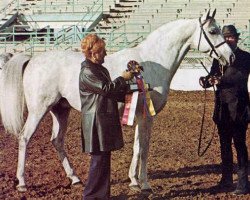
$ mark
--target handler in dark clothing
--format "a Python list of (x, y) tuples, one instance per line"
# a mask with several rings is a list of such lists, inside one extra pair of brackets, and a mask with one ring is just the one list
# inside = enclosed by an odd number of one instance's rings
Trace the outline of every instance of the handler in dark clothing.
[(216, 85), (217, 89), (213, 119), (217, 125), (218, 133), (220, 138), (222, 177), (218, 185), (222, 189), (230, 189), (233, 185), (233, 164), (232, 141), (233, 140), (237, 155), (238, 169), (238, 180), (236, 189), (233, 194), (245, 194), (249, 192), (248, 183), (248, 153), (246, 143), (246, 132), (248, 124), (248, 116), (249, 98), (247, 84), (250, 71), (250, 54), (238, 48), (237, 43), (240, 35), (233, 25), (223, 26), (222, 32), (226, 41), (235, 53), (235, 62), (229, 66), (223, 66), (219, 65), (218, 61), (214, 59), (209, 75), (205, 77), (200, 77), (200, 83), (202, 87), (207, 88)]
[(121, 76), (112, 81), (111, 80), (108, 70), (102, 66), (106, 55), (105, 42), (95, 34), (89, 34), (82, 40), (81, 45), (82, 51), (85, 55), (86, 59), (82, 64), (79, 80), (79, 85), (81, 102), (83, 151), (90, 153), (91, 157), (91, 161), (88, 178), (83, 194), (83, 200), (108, 200), (110, 197), (110, 177), (111, 151), (118, 150), (124, 146), (121, 127), (119, 117), (117, 101), (124, 100), (126, 91), (126, 83), (125, 81), (133, 78), (133, 73), (124, 71)]

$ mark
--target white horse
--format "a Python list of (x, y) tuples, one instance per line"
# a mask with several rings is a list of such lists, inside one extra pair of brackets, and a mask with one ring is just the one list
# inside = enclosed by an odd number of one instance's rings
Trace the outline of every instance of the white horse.
[[(81, 111), (79, 91), (79, 79), (80, 65), (84, 58), (81, 52), (63, 51), (48, 51), (35, 56), (31, 58), (24, 54), (19, 54), (15, 55), (3, 66), (0, 85), (0, 107), (2, 122), (6, 130), (17, 135), (19, 140), (19, 149), (18, 156), (17, 177), (19, 181), (17, 188), (20, 191), (26, 191), (24, 174), (26, 150), (28, 142), (36, 130), (40, 122), (46, 113), (50, 112), (53, 120), (53, 124), (51, 140), (58, 153), (68, 177), (72, 180), (72, 185), (80, 182), (69, 162), (64, 147), (64, 136), (66, 131), (69, 112), (71, 108)], [(111, 55), (106, 56), (104, 65), (110, 71), (112, 79), (118, 76), (126, 69), (127, 62), (131, 60), (137, 60), (144, 68), (143, 75), (146, 81), (152, 86), (151, 97), (155, 108), (158, 113), (166, 104), (171, 81), (178, 67), (186, 54), (191, 48), (195, 48), (202, 52), (210, 53), (212, 57), (219, 59), (221, 63), (226, 64), (231, 62), (235, 59), (233, 53), (225, 42), (220, 30), (214, 18), (215, 11), (210, 15), (209, 11), (198, 19), (186, 19), (174, 21), (166, 24), (151, 33), (142, 43), (135, 47), (122, 50)], [(151, 190), (147, 177), (147, 163), (151, 129), (153, 121), (153, 117), (143, 117), (142, 112), (142, 98), (140, 95), (136, 112), (137, 122), (133, 150), (133, 156), (129, 172), (129, 176), (131, 180), (130, 187), (134, 189), (147, 190)], [(23, 113), (26, 104), (28, 115), (24, 126)]]

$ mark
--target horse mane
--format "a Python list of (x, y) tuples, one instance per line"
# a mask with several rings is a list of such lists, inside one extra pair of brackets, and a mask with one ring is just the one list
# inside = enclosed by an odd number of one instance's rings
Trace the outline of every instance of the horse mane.
[(173, 20), (162, 25), (150, 33), (147, 37), (141, 44), (148, 40), (150, 40), (154, 37), (155, 37), (156, 34), (158, 34), (158, 32), (163, 32), (164, 30), (164, 34), (169, 34), (174, 30), (181, 25), (183, 25), (183, 22), (189, 21), (192, 19), (179, 19), (177, 20)]

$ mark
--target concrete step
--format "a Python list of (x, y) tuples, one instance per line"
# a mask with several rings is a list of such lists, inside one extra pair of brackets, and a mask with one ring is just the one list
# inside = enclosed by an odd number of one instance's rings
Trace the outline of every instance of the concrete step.
[(133, 10), (131, 9), (119, 10), (121, 9), (115, 8), (111, 8), (110, 11), (110, 13), (122, 13), (133, 12)]
[(115, 7), (118, 8), (126, 9), (129, 8), (133, 8), (133, 5), (119, 4), (121, 3), (117, 4), (116, 2)]
[(132, 3), (143, 2), (143, 0), (138, 0), (140, 1), (134, 0), (119, 0), (119, 2), (128, 3)]

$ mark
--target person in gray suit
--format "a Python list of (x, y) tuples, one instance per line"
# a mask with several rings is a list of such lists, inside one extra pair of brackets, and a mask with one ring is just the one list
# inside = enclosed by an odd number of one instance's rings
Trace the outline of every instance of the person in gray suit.
[(82, 63), (79, 78), (79, 85), (81, 104), (82, 143), (84, 152), (90, 153), (91, 159), (88, 178), (85, 187), (83, 194), (83, 200), (108, 200), (110, 197), (110, 176), (111, 152), (120, 149), (124, 145), (121, 128), (117, 101), (124, 101), (127, 90), (126, 81), (133, 78), (133, 73), (129, 71), (124, 71), (122, 75), (112, 81), (108, 70), (103, 66), (104, 58), (106, 55), (105, 42), (95, 34), (89, 34), (82, 40), (81, 45), (82, 51), (86, 58)]

